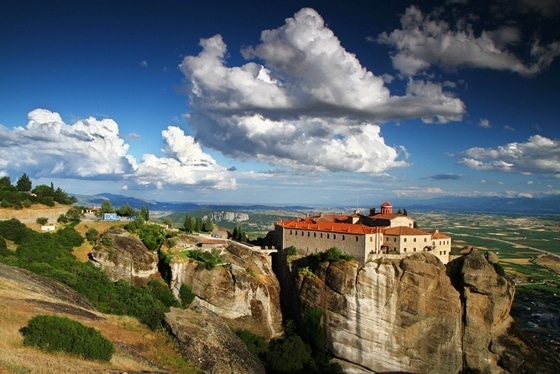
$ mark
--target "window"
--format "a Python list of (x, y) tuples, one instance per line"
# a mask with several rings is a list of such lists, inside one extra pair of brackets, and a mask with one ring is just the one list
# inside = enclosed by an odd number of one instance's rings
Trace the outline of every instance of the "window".
[(369, 238), (371, 243), (373, 241), (373, 237), (369, 236), (371, 237)]
[(333, 239), (336, 239), (336, 234), (333, 234)]
[(408, 249), (404, 248), (403, 252), (407, 252), (407, 250)]
[(316, 237), (316, 232), (314, 232), (314, 237)]
[(342, 240), (345, 240), (345, 235), (342, 235)]
[(359, 237), (357, 236), (355, 238), (357, 243), (359, 241)]
[(394, 239), (394, 242), (398, 241), (397, 240), (396, 236)]
[(424, 238), (424, 242), (427, 242), (427, 238)]
[(415, 246), (413, 249), (413, 252), (416, 252), (417, 250)]
[(330, 234), (327, 234), (327, 239), (330, 239)]
[(308, 232), (308, 238), (310, 236), (310, 232)]
[(323, 238), (323, 233), (322, 234), (321, 232), (320, 237)]
[(413, 241), (416, 242), (416, 238), (413, 238)]
[(407, 242), (407, 238), (404, 238), (404, 242)]

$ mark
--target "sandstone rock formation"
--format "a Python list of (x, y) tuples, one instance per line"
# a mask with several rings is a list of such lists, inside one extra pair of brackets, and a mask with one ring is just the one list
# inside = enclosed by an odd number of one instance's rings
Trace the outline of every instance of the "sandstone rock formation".
[(147, 284), (154, 276), (158, 271), (158, 254), (147, 249), (145, 245), (135, 236), (120, 228), (112, 228), (103, 233), (93, 249), (89, 255), (90, 259), (97, 265), (101, 266), (108, 274), (110, 278), (114, 281), (121, 279), (129, 281), (133, 284), (138, 286)]
[(271, 268), (269, 255), (265, 252), (248, 248), (241, 245), (232, 244), (222, 251), (226, 266), (219, 266), (211, 270), (207, 270), (196, 262), (185, 258), (176, 258), (170, 263), (171, 273), (171, 278), (170, 286), (175, 295), (178, 295), (182, 284), (190, 285), (196, 296), (192, 306), (202, 306), (226, 319), (242, 321), (245, 327), (262, 336), (272, 338), (282, 334), (282, 314), (280, 308), (280, 286)]
[(400, 260), (380, 260), (360, 266), (356, 261), (321, 263), (313, 269), (315, 276), (305, 272), (298, 273), (298, 268), (311, 265), (303, 259), (283, 264), (288, 267), (280, 273), (286, 309), (291, 308), (292, 315), (301, 317), (315, 307), (323, 311), (323, 323), (327, 336), (327, 348), (338, 361), (353, 367), (348, 372), (361, 372), (458, 373), (468, 370), (484, 373), (527, 373), (530, 350), (521, 340), (509, 339), (508, 335), (513, 321), (509, 314), (514, 294), (514, 286), (511, 281), (499, 275), (483, 254), (474, 249), (468, 254), (450, 263), (448, 268), (429, 253), (419, 253)]
[(192, 307), (186, 310), (173, 308), (166, 315), (165, 322), (170, 332), (176, 339), (183, 355), (199, 369), (206, 373), (257, 374), (265, 374), (265, 369), (261, 362), (248, 351), (245, 343), (238, 338), (226, 324), (222, 318), (202, 307)]

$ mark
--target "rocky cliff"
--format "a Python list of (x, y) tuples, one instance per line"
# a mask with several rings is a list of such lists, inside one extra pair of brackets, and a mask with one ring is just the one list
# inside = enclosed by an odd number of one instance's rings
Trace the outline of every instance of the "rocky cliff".
[(170, 264), (171, 274), (170, 286), (174, 294), (178, 295), (182, 284), (191, 286), (195, 298), (192, 305), (204, 307), (217, 315), (233, 322), (238, 320), (242, 326), (262, 336), (270, 338), (282, 335), (282, 314), (280, 308), (280, 286), (271, 268), (269, 254), (260, 250), (253, 250), (242, 245), (230, 244), (222, 252), (226, 265), (207, 270), (195, 261), (176, 256)]
[(89, 255), (90, 259), (96, 264), (104, 269), (112, 280), (115, 281), (122, 279), (129, 281), (133, 284), (139, 286), (147, 284), (158, 272), (158, 255), (150, 250), (135, 236), (120, 228), (112, 228), (103, 233), (92, 250)]
[(284, 271), (280, 271), (282, 283), (285, 309), (293, 316), (303, 316), (312, 309), (321, 308), (327, 338), (327, 349), (344, 365), (353, 367), (352, 372), (455, 373), (471, 370), (482, 373), (519, 373), (533, 370), (529, 357), (530, 349), (522, 340), (508, 338), (513, 321), (509, 314), (514, 294), (514, 284), (497, 273), (493, 265), (478, 250), (474, 250), (446, 266), (430, 254), (421, 253), (396, 261), (382, 260), (361, 265), (352, 261), (321, 263), (312, 268), (314, 275), (297, 270), (311, 265), (304, 260), (284, 263)]
[(165, 322), (170, 332), (176, 339), (182, 354), (195, 364), (197, 368), (205, 373), (256, 374), (265, 374), (265, 369), (261, 362), (249, 352), (244, 343), (233, 333), (224, 320), (205, 308), (192, 306), (186, 310), (173, 308), (166, 315)]

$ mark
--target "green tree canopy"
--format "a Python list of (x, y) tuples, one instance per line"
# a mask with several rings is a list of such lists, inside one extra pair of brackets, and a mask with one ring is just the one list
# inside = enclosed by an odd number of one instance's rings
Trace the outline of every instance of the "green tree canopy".
[(101, 206), (101, 210), (100, 208), (101, 214), (108, 213), (113, 213), (116, 211), (109, 200), (104, 200)]
[(23, 192), (27, 192), (31, 191), (32, 187), (32, 183), (29, 177), (26, 173), (23, 173), (23, 174), (18, 180), (16, 184), (18, 191)]
[(214, 228), (214, 225), (210, 216), (208, 215), (203, 225), (203, 231), (208, 232), (212, 232)]

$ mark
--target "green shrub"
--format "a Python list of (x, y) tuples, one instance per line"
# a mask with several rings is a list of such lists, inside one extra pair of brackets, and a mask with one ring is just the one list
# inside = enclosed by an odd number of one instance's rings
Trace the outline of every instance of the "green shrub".
[(110, 361), (111, 358), (115, 351), (113, 344), (93, 328), (85, 326), (78, 322), (65, 317), (43, 315), (39, 315), (32, 318), (23, 330), (25, 346), (35, 346), (48, 352), (59, 351), (91, 360)]
[(87, 231), (85, 235), (86, 236), (86, 240), (91, 244), (94, 244), (96, 241), (99, 231), (94, 227), (90, 227)]
[(191, 304), (195, 297), (195, 295), (192, 291), (192, 287), (191, 285), (187, 285), (183, 283), (180, 288), (179, 295), (181, 299), (181, 303), (183, 307), (185, 307)]
[(255, 357), (260, 358), (268, 351), (268, 344), (265, 338), (257, 335), (248, 330), (244, 329), (234, 329), (233, 331), (236, 335), (238, 337), (244, 342), (248, 349), (250, 353), (252, 353)]
[(286, 249), (286, 254), (289, 256), (293, 256), (297, 255), (297, 248), (295, 246), (291, 246)]
[(36, 219), (36, 223), (41, 224), (39, 225), (44, 225), (48, 222), (48, 218), (44, 217), (40, 217)]

